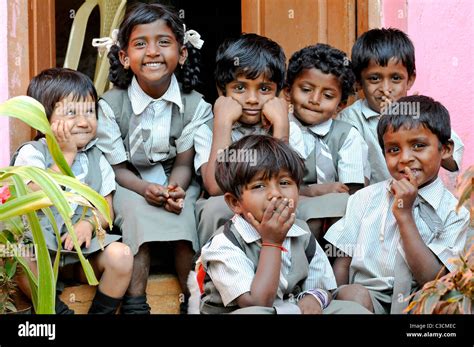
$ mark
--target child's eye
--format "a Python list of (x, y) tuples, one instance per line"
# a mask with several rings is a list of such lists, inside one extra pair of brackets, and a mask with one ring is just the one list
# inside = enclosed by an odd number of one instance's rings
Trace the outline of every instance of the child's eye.
[(335, 97), (331, 94), (329, 94), (325, 93), (324, 96), (328, 99), (332, 99)]
[(373, 82), (371, 83), (378, 82), (380, 80), (379, 76), (373, 75), (374, 76), (369, 76), (368, 78), (369, 82)]
[(172, 43), (168, 40), (160, 40), (159, 43), (160, 46), (167, 46), (171, 44)]
[(282, 180), (281, 182), (280, 180), (280, 185), (287, 186), (287, 185), (291, 185), (291, 181), (287, 180)]
[(392, 80), (398, 82), (402, 80), (402, 77), (400, 76), (396, 75), (392, 77)]
[(303, 93), (310, 93), (312, 90), (311, 89), (306, 87), (302, 87), (301, 89)]
[(267, 86), (263, 86), (259, 89), (263, 92), (270, 92), (272, 91), (271, 87)]
[(245, 87), (244, 86), (239, 84), (240, 85), (235, 85), (233, 89), (235, 90), (233, 91), (240, 92), (241, 92), (245, 90)]
[(137, 41), (139, 42), (135, 42), (134, 47), (140, 48), (145, 46), (145, 42), (141, 41)]
[(258, 183), (253, 185), (252, 185), (251, 189), (259, 189), (264, 188), (264, 185), (262, 183)]
[(413, 145), (414, 149), (420, 149), (426, 147), (426, 145), (422, 143), (417, 143)]
[(65, 115), (69, 116), (73, 116), (77, 113), (73, 110), (67, 110), (65, 114)]
[(399, 151), (399, 148), (397, 147), (388, 147), (390, 148), (386, 148), (386, 153), (391, 153), (391, 154), (395, 153)]

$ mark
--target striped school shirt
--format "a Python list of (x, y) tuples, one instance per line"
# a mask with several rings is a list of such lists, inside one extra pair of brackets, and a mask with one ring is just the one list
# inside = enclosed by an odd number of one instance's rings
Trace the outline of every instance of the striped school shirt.
[[(245, 293), (249, 292), (257, 269), (243, 251), (232, 243), (222, 232), (217, 235), (209, 242), (203, 246), (201, 255), (203, 265), (211, 278), (223, 301), (224, 306), (235, 305), (235, 299)], [(333, 271), (326, 255), (316, 241), (316, 249), (314, 257), (309, 265), (308, 276), (304, 282), (302, 290), (321, 288), (327, 290), (335, 289), (337, 285)], [(282, 252), (282, 258), (279, 287), (276, 295), (281, 299), (288, 284), (286, 277), (291, 266), (291, 255), (290, 238), (302, 236), (308, 232), (293, 224), (288, 233), (283, 245), (289, 252)], [(235, 215), (232, 219), (236, 229), (247, 244), (262, 240), (257, 230), (239, 215)]]
[[(368, 147), (363, 138), (354, 127), (349, 132), (344, 143), (338, 153), (341, 159), (337, 161), (337, 173), (339, 182), (346, 183), (359, 183), (364, 184), (365, 177), (370, 178), (370, 166), (368, 162)], [(290, 119), (296, 123), (301, 131), (305, 150), (304, 159), (308, 158), (316, 146), (316, 138), (309, 131), (321, 137), (327, 135), (332, 124), (332, 118), (322, 123), (307, 127), (301, 124), (294, 115), (290, 115)]]
[[(360, 284), (371, 290), (393, 290), (395, 262), (398, 248), (404, 254), (400, 241), (399, 229), (392, 211), (394, 197), (389, 191), (390, 179), (361, 189), (349, 198), (346, 215), (329, 229), (324, 238), (352, 258), (349, 274), (349, 284)], [(414, 208), (414, 218), (419, 232), (424, 242), (438, 258), (451, 272), (455, 266), (447, 261), (451, 258), (455, 257), (464, 249), (469, 221), (469, 212), (463, 207), (457, 214), (454, 210), (458, 200), (445, 188), (439, 176), (435, 181), (419, 190), (419, 194), (432, 206), (443, 223), (444, 228), (438, 237), (433, 238), (432, 232), (424, 221), (420, 218), (418, 208)]]
[[(173, 104), (177, 105), (180, 111), (183, 112), (183, 106), (178, 82), (174, 74), (167, 90), (159, 99), (154, 99), (143, 91), (134, 76), (128, 89), (128, 93), (134, 114), (140, 116), (142, 130), (150, 134), (149, 138), (144, 141), (144, 148), (149, 160), (155, 162), (169, 159), (170, 146), (169, 142)], [(99, 113), (98, 128), (97, 133), (99, 140), (97, 145), (104, 153), (111, 165), (119, 164), (128, 160), (118, 124), (112, 110), (105, 100), (101, 99), (98, 104), (104, 113)], [(212, 109), (210, 104), (201, 99), (190, 123), (185, 126), (180, 136), (176, 141), (177, 153), (182, 153), (193, 147), (194, 136), (197, 129), (205, 122), (212, 117)]]
[[(377, 128), (380, 114), (372, 110), (365, 99), (357, 101), (343, 110), (338, 114), (337, 119), (345, 121), (353, 125), (360, 133), (368, 145), (368, 157), (371, 168), (370, 184), (372, 184), (383, 181), (391, 177), (387, 168), (384, 155), (378, 141)], [(461, 165), (464, 148), (462, 141), (456, 133), (451, 128), (451, 138), (454, 143), (454, 147), (453, 158), (460, 169)]]
[[(200, 126), (195, 135), (194, 140), (194, 145), (196, 153), (194, 161), (194, 166), (197, 174), (200, 175), (200, 170), (201, 166), (209, 161), (213, 137), (213, 131), (205, 124)], [(289, 146), (301, 156), (304, 154), (304, 146), (302, 136), (297, 125), (290, 121), (289, 124)], [(243, 126), (237, 122), (232, 127), (231, 136), (232, 144), (245, 136), (238, 128)], [(266, 130), (259, 126), (254, 126), (255, 130), (254, 134), (267, 134)]]

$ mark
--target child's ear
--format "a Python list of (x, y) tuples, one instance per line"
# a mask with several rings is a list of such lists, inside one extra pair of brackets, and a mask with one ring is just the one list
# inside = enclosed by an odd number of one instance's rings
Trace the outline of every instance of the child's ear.
[(220, 87), (219, 89), (219, 85), (218, 87), (216, 83), (216, 87), (218, 95), (219, 96), (225, 96), (224, 90), (223, 92), (221, 89)]
[(242, 210), (241, 206), (240, 201), (234, 194), (227, 192), (224, 194), (224, 198), (227, 204), (232, 211), (236, 214), (241, 214)]
[(128, 69), (130, 65), (129, 60), (129, 59), (126, 52), (124, 50), (120, 50), (119, 53), (119, 59), (122, 65), (123, 65), (125, 69)]
[(452, 157), (454, 150), (454, 143), (452, 139), (449, 139), (447, 143), (446, 144), (442, 144), (442, 150), (441, 148), (442, 155), (442, 159), (444, 160), (449, 158)]
[(179, 56), (178, 64), (182, 66), (185, 63), (188, 56), (188, 51), (186, 46), (184, 44), (180, 49)]
[(415, 82), (416, 78), (416, 73), (415, 72), (408, 78), (407, 87), (407, 91), (408, 89), (409, 91)]
[(291, 89), (288, 87), (284, 87), (283, 90), (284, 99), (289, 103), (291, 103), (291, 93), (290, 95)]

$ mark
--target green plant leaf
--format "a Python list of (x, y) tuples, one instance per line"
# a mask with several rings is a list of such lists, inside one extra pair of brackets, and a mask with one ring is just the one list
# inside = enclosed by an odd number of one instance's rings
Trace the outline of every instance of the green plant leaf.
[[(35, 306), (35, 312), (39, 314), (53, 314), (55, 311), (55, 300), (56, 284), (53, 273), (49, 254), (39, 221), (39, 220), (35, 212), (30, 212), (26, 214), (36, 248), (37, 252), (38, 277), (37, 300), (37, 306)], [(20, 197), (28, 194), (26, 186), (22, 179), (17, 175), (12, 176), (19, 198)]]

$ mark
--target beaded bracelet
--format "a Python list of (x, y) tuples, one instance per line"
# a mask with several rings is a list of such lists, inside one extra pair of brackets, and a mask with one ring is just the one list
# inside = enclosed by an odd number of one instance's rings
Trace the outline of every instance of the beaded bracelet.
[(280, 245), (266, 242), (262, 242), (261, 246), (263, 247), (265, 246), (278, 248), (283, 252), (288, 252), (288, 250), (284, 247)]

